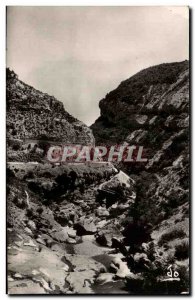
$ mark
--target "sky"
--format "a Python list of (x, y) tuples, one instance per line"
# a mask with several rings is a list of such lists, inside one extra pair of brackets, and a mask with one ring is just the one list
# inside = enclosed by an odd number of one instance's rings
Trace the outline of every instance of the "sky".
[(181, 61), (188, 59), (189, 45), (188, 11), (187, 7), (150, 6), (140, 7), (131, 6), (127, 7), (102, 7), (34, 6), (9, 6), (7, 12), (7, 66), (16, 72), (21, 80), (41, 91), (54, 96), (63, 103), (66, 110), (71, 114), (88, 125), (92, 124), (100, 115), (99, 102), (109, 92), (117, 87), (121, 81), (125, 80), (144, 68), (162, 63)]

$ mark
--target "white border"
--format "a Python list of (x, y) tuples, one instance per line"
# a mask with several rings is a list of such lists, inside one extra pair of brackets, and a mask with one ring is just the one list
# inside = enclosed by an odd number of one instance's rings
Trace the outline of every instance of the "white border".
[(166, 0), (152, 0), (148, 1), (144, 0), (95, 0), (54, 0), (56, 1), (50, 0), (27, 0), (29, 1), (21, 0), (2, 0), (1, 3), (3, 2), (3, 5), (14, 5), (33, 6), (37, 5), (39, 6), (43, 5), (44, 6), (60, 6), (58, 5), (65, 6), (117, 6), (129, 6), (127, 5), (134, 6), (175, 6), (173, 5), (180, 6), (193, 6), (193, 0), (187, 0), (189, 1), (183, 0), (172, 1)]
[[(180, 5), (189, 6), (192, 10), (194, 7), (194, 0), (190, 0), (186, 1), (182, 0), (173, 1), (165, 0), (160, 1), (158, 0), (149, 1), (137, 0), (125, 0), (118, 1), (116, 0), (87, 0), (83, 1), (75, 0), (54, 0), (56, 1), (48, 0), (31, 0), (27, 1), (23, 0), (1, 0), (0, 5), (0, 35), (1, 39), (0, 44), (0, 83), (1, 87), (0, 92), (1, 113), (0, 122), (0, 140), (1, 146), (0, 151), (1, 155), (0, 166), (0, 179), (1, 189), (0, 224), (1, 231), (0, 236), (0, 251), (1, 265), (0, 288), (0, 293), (1, 299), (6, 299), (8, 295), (5, 295), (5, 282), (6, 284), (5, 271), (6, 267), (5, 260), (5, 254), (6, 256), (5, 247), (5, 218), (6, 214), (5, 195), (5, 7), (10, 5), (37, 6), (43, 5), (44, 6), (65, 6), (63, 5), (72, 6), (117, 6), (124, 6), (129, 5), (140, 6), (155, 5), (153, 6), (164, 5), (170, 6), (175, 5)], [(192, 126), (192, 137), (194, 142), (195, 124), (191, 118), (193, 123)], [(192, 115), (195, 116), (195, 107), (193, 104), (192, 111)], [(192, 294), (193, 292), (193, 287), (195, 282), (192, 275)], [(192, 205), (193, 210), (191, 215), (194, 216), (195, 214), (194, 204)], [(192, 186), (195, 186), (195, 179), (193, 178), (192, 182)], [(192, 52), (193, 47), (194, 33), (192, 39)], [(193, 204), (193, 192), (191, 198), (191, 203)], [(19, 298), (26, 299), (30, 297), (16, 297)], [(124, 299), (124, 297), (117, 296), (118, 299)], [(129, 296), (137, 299), (144, 297), (137, 297)], [(72, 297), (65, 296), (67, 298), (76, 298), (76, 296)], [(167, 296), (166, 299), (171, 299), (172, 297)], [(194, 83), (194, 78), (191, 86), (193, 87)], [(102, 299), (106, 299), (108, 297), (101, 297)], [(192, 25), (191, 31), (194, 31)], [(42, 299), (39, 295), (37, 298)], [(54, 298), (59, 298), (53, 295)], [(194, 169), (194, 162), (193, 164), (193, 171)], [(44, 297), (49, 298), (50, 297), (44, 296)], [(163, 297), (157, 297), (160, 298), (165, 298)], [(193, 100), (191, 98), (191, 103)], [(194, 268), (194, 262), (193, 265)]]

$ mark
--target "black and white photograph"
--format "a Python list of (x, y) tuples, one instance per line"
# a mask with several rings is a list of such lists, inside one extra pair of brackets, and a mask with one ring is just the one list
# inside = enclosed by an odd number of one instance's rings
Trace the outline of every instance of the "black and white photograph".
[(191, 295), (190, 209), (191, 205), (190, 180), (190, 113), (191, 109), (190, 88), (190, 9), (188, 5), (166, 6), (56, 6), (42, 6), (6, 5), (6, 202), (6, 244), (7, 260), (6, 265), (7, 295), (69, 295), (114, 296)]

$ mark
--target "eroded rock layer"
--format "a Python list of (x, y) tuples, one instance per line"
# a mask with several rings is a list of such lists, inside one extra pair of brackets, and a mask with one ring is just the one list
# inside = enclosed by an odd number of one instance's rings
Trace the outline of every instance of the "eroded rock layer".
[[(110, 93), (100, 102), (101, 116), (92, 126), (93, 134), (88, 127), (68, 114), (61, 103), (54, 98), (40, 92), (20, 81), (14, 72), (7, 70), (7, 201), (8, 293), (13, 294), (173, 294), (189, 293), (189, 118), (188, 61), (179, 63), (165, 64), (144, 70), (120, 84), (116, 90)], [(114, 144), (119, 143), (143, 145), (148, 159), (147, 163), (113, 164), (105, 162), (87, 163), (49, 164), (45, 159), (45, 150), (53, 143), (65, 143), (89, 145), (94, 143), (93, 133), (96, 139), (96, 144)]]

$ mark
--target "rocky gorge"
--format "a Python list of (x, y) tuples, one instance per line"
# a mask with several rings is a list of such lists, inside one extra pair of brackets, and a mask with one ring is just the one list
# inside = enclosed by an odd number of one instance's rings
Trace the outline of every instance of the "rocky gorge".
[[(70, 115), (64, 108), (62, 103), (50, 96), (39, 91), (19, 80), (15, 73), (7, 68), (7, 282), (8, 294), (183, 294), (188, 294), (190, 285), (189, 254), (189, 72), (188, 61), (178, 63), (164, 64), (146, 69), (127, 79), (100, 101), (100, 109), (101, 115), (90, 128)], [(58, 143), (90, 145), (120, 144), (131, 145), (143, 145), (148, 159), (147, 163), (132, 164), (104, 162), (92, 163), (51, 164), (46, 159), (46, 152), (49, 146)]]

